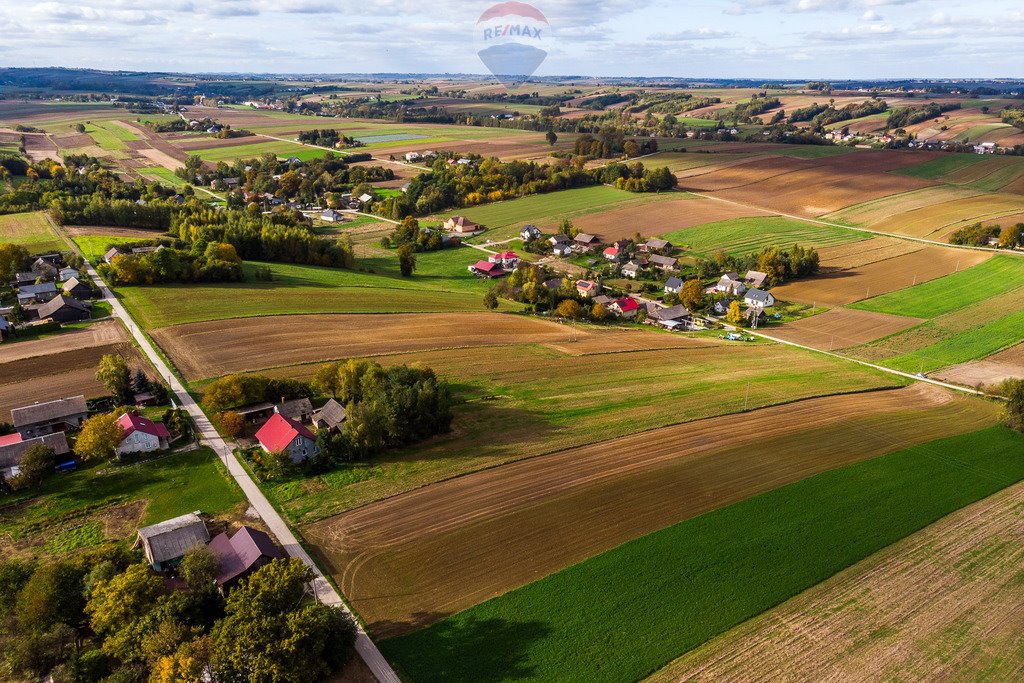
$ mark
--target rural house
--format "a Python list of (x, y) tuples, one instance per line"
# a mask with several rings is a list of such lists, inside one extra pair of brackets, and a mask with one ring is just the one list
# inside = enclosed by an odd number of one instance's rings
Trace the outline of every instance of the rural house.
[(748, 287), (759, 288), (764, 285), (768, 277), (766, 273), (751, 270), (747, 272), (744, 281)]
[(105, 262), (108, 264), (112, 263), (113, 259), (119, 256), (123, 256), (125, 254), (116, 247), (112, 247), (105, 253), (103, 257)]
[(220, 561), (220, 571), (216, 579), (217, 585), (222, 589), (229, 589), (261, 567), (275, 559), (284, 559), (284, 554), (279, 550), (266, 533), (243, 525), (234, 535), (229, 537), (225, 531), (212, 539), (208, 546), (210, 550)]
[(670, 293), (678, 295), (681, 292), (684, 285), (684, 279), (674, 276), (667, 279), (664, 287), (664, 291), (666, 294)]
[(775, 298), (771, 293), (754, 288), (747, 291), (744, 300), (747, 306), (762, 308), (772, 307), (775, 303)]
[(601, 289), (601, 285), (597, 282), (585, 280), (577, 280), (575, 284), (576, 284), (577, 293), (584, 298), (592, 298), (598, 294)]
[(286, 418), (302, 423), (307, 423), (311, 421), (313, 416), (313, 412), (312, 404), (309, 398), (300, 398), (288, 401), (284, 401), (274, 406), (274, 412), (281, 415)]
[(583, 249), (590, 250), (595, 248), (600, 245), (600, 240), (594, 235), (586, 233), (578, 233), (575, 238), (574, 241), (576, 245)]
[(88, 283), (80, 281), (77, 277), (72, 277), (63, 284), (63, 293), (76, 299), (86, 299), (92, 297), (92, 289)]
[(49, 319), (62, 323), (78, 322), (90, 319), (92, 308), (76, 299), (61, 295), (55, 298), (41, 305), (38, 309), (38, 316), (40, 320)]
[(621, 272), (623, 276), (635, 279), (639, 274), (641, 267), (637, 261), (630, 261), (622, 267)]
[(319, 454), (319, 447), (316, 442), (316, 436), (308, 429), (300, 423), (275, 413), (270, 418), (256, 433), (256, 438), (265, 452), (270, 453), (287, 453), (292, 462), (297, 463)]
[(411, 162), (420, 161), (421, 157), (420, 153), (413, 151), (405, 154), (405, 159), (407, 162)]
[(207, 544), (210, 539), (206, 525), (197, 512), (193, 512), (146, 527), (138, 528), (136, 541), (133, 548), (142, 548), (146, 559), (153, 569), (160, 572), (177, 566), (187, 551), (194, 546)]
[(463, 216), (455, 216), (447, 219), (444, 223), (445, 230), (461, 234), (470, 234), (475, 233), (481, 229), (480, 225)]
[(488, 262), (500, 265), (504, 270), (515, 270), (519, 262), (519, 256), (513, 251), (506, 251), (489, 256)]
[(59, 275), (59, 280), (62, 282), (66, 282), (74, 278), (80, 278), (80, 273), (76, 268), (67, 267), (60, 270)]
[(496, 278), (505, 275), (505, 271), (500, 264), (494, 263), (487, 261), (479, 261), (468, 268), (470, 272), (480, 277)]
[(342, 222), (345, 220), (343, 214), (333, 209), (327, 209), (321, 213), (320, 218), (321, 220), (334, 223), (338, 222)]
[(66, 430), (80, 428), (83, 422), (88, 416), (88, 408), (83, 395), (55, 400), (17, 408), (11, 410), (12, 422), (23, 438), (28, 439)]
[(58, 293), (56, 286), (53, 282), (47, 282), (38, 284), (28, 284), (20, 286), (17, 297), (18, 302), (23, 305), (46, 303), (56, 297)]
[(659, 325), (668, 329), (684, 329), (689, 326), (692, 320), (692, 313), (682, 305), (676, 305), (669, 307), (657, 307), (653, 310), (648, 309), (648, 319), (655, 324)]
[(650, 264), (659, 269), (665, 272), (670, 272), (675, 270), (677, 266), (677, 259), (674, 257), (669, 257), (655, 254), (650, 256), (649, 259)]
[(274, 412), (274, 404), (267, 402), (260, 402), (262, 403), (251, 404), (234, 408), (231, 412), (238, 414), (249, 424), (255, 424), (263, 421), (270, 417)]
[(58, 432), (34, 438), (24, 439), (21, 434), (17, 432), (9, 435), (0, 436), (0, 471), (6, 479), (17, 474), (17, 468), (20, 464), (25, 452), (35, 445), (42, 445), (53, 449), (58, 457), (66, 455), (71, 452), (64, 432)]
[(625, 318), (632, 318), (640, 311), (640, 307), (637, 301), (631, 297), (627, 296), (612, 302), (609, 308), (615, 315)]
[(51, 262), (41, 257), (35, 260), (31, 266), (31, 270), (37, 277), (47, 279), (56, 279), (60, 271)]
[(540, 238), (542, 234), (540, 230), (535, 225), (527, 225), (520, 231), (520, 236), (523, 241), (528, 241)]
[(651, 238), (646, 243), (639, 245), (639, 249), (643, 252), (648, 253), (656, 253), (672, 249), (673, 245), (669, 242), (665, 240), (656, 238)]
[(312, 418), (312, 423), (317, 430), (326, 430), (332, 432), (337, 432), (341, 430), (343, 424), (346, 419), (346, 408), (340, 403), (332, 398), (322, 407), (314, 412)]
[(115, 450), (118, 457), (128, 453), (149, 452), (167, 449), (169, 445), (170, 435), (165, 425), (154, 422), (131, 411), (121, 416), (117, 422), (123, 428), (123, 433), (121, 441)]
[(722, 275), (718, 283), (711, 288), (712, 291), (723, 293), (733, 296), (738, 296), (744, 294), (747, 288), (740, 280), (737, 273), (731, 272)]
[(603, 254), (604, 258), (610, 261), (617, 262), (621, 257), (622, 251), (617, 247), (611, 246), (604, 249)]

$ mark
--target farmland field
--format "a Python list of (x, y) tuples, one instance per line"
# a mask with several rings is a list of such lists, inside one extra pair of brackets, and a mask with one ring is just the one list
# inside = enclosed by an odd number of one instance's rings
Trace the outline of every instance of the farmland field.
[(978, 222), (993, 223), (1000, 223), (1002, 218), (1024, 212), (1024, 197), (1011, 194), (985, 194), (931, 205), (876, 221), (870, 227), (874, 230), (891, 233), (938, 240), (944, 239), (956, 228)]
[(919, 445), (811, 477), (650, 534), (411, 634), (381, 642), (382, 649), (410, 678), (429, 673), (452, 681), (476, 679), (495, 669), (522, 679), (549, 680), (571, 677), (593, 680), (631, 680), (645, 676), (675, 658), (950, 513), (1024, 479), (1024, 459), (1018, 457), (1023, 437), (1001, 426)]
[(198, 150), (194, 150), (194, 153), (206, 161), (212, 162), (256, 158), (271, 152), (281, 158), (295, 157), (301, 160), (307, 160), (321, 157), (329, 153), (325, 150), (301, 145), (297, 143), (275, 140), (267, 140), (269, 141), (243, 145), (235, 144)]
[(938, 378), (947, 381), (969, 386), (976, 386), (995, 387), (1008, 378), (1015, 378), (1024, 379), (1024, 342), (982, 359), (950, 367), (934, 375)]
[[(777, 344), (736, 344), (711, 338), (629, 330), (610, 334), (579, 335), (578, 341), (511, 347), (483, 347), (390, 355), (377, 359), (386, 364), (421, 362), (433, 368), (440, 376), (453, 383), (464, 402), (457, 405), (452, 432), (415, 447), (390, 454), (379, 463), (382, 473), (355, 486), (312, 486), (298, 495), (289, 490), (277, 502), (298, 523), (314, 521), (368, 502), (457, 475), (516, 460), (634, 434), (651, 429), (813, 397), (905, 384), (902, 379)], [(316, 365), (277, 368), (266, 374), (279, 377), (309, 378)]]
[(174, 174), (173, 171), (163, 167), (143, 167), (136, 170), (139, 174), (145, 177), (156, 180), (179, 190), (185, 186), (186, 182), (182, 179)]
[(827, 470), (931, 439), (993, 425), (996, 410), (982, 402), (956, 397), (941, 389), (919, 387), (813, 399), (732, 416), (720, 417), (655, 430), (503, 466), (424, 488), (304, 528), (304, 535), (314, 542), (341, 586), (374, 631), (383, 637), (411, 630), (665, 526)]
[(0, 215), (0, 241), (9, 242), (23, 246), (31, 254), (36, 254), (56, 251), (66, 247), (63, 241), (56, 235), (42, 212)]
[[(821, 218), (830, 222), (846, 224), (857, 227), (872, 227), (879, 222), (918, 210), (956, 200), (977, 196), (980, 192), (973, 189), (943, 185), (898, 194), (854, 205), (843, 210), (825, 215)], [(949, 216), (953, 220), (959, 219), (959, 216)]]
[(923, 321), (921, 319), (842, 308), (838, 308), (785, 324), (782, 328), (771, 330), (771, 336), (814, 348), (826, 350), (836, 350), (867, 343), (912, 327)]
[(1024, 657), (1019, 636), (1024, 629), (1024, 586), (1020, 573), (1024, 544), (1019, 514), (1024, 505), (1024, 485), (1017, 484), (956, 512), (885, 549), (674, 662), (648, 679), (650, 683), (724, 680), (741, 681), (802, 678), (812, 671), (819, 680), (870, 681), (915, 679), (921, 671), (934, 680), (954, 680), (967, 677), (988, 680), (1020, 680), (1024, 675)]
[(788, 248), (795, 244), (818, 248), (843, 244), (868, 239), (870, 235), (841, 228), (819, 225), (777, 216), (738, 218), (715, 222), (666, 233), (662, 236), (674, 244), (682, 246), (697, 255), (712, 256), (720, 249), (738, 256), (758, 251), (765, 246), (776, 246)]
[(765, 212), (715, 200), (691, 197), (686, 199), (654, 202), (586, 214), (573, 221), (575, 226), (581, 230), (598, 236), (604, 242), (632, 238), (637, 232), (646, 238), (703, 224), (740, 218), (770, 215)]
[(945, 154), (924, 162), (898, 170), (895, 173), (919, 178), (933, 180), (939, 179), (979, 163), (987, 158), (976, 154)]

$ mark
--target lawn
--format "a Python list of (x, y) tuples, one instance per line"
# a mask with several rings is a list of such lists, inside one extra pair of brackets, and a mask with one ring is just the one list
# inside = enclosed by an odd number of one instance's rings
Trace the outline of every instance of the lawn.
[(770, 152), (774, 155), (805, 159), (816, 159), (854, 153), (858, 151), (856, 148), (848, 146), (820, 145), (790, 145), (788, 147)]
[(173, 189), (182, 189), (187, 183), (168, 169), (163, 167), (145, 167), (137, 169), (138, 173), (143, 176), (171, 186)]
[[(434, 259), (439, 259), (438, 271), (455, 270), (455, 253), (440, 252), (436, 255), (418, 255), (421, 270), (411, 278), (398, 277), (390, 260), (367, 259), (369, 267), (380, 267), (386, 273), (364, 272), (286, 264), (245, 263), (247, 281), (239, 283), (117, 287), (117, 293), (143, 327), (154, 328), (188, 322), (242, 317), (304, 313), (367, 313), (434, 312), (482, 310), (483, 286), (465, 270), (480, 255), (465, 248), (455, 252), (465, 252), (464, 261), (458, 278), (430, 272)], [(269, 265), (273, 274), (273, 282), (255, 280), (254, 270), (257, 265)], [(502, 306), (511, 309), (519, 306), (505, 302)]]
[(1024, 478), (1023, 437), (1001, 426), (937, 441), (812, 477), (645, 536), (522, 588), (493, 599), (413, 634), (381, 642), (380, 648), (408, 679), (463, 681), (500, 680), (636, 680), (738, 624), (778, 604), (944, 516)]
[[(146, 238), (138, 237), (108, 236), (100, 235), (91, 235), (89, 236), (75, 236), (73, 240), (87, 260), (95, 265), (102, 264), (104, 255), (111, 246), (142, 241)], [(164, 237), (165, 233), (153, 230), (153, 239)]]
[(20, 245), (26, 248), (30, 254), (35, 254), (56, 251), (67, 248), (65, 244), (55, 233), (43, 212), (0, 215), (0, 240)]
[(737, 255), (743, 255), (758, 251), (767, 245), (788, 248), (796, 244), (806, 247), (819, 248), (863, 240), (871, 235), (836, 227), (819, 225), (787, 218), (771, 216), (731, 219), (688, 228), (663, 235), (664, 239), (681, 246), (697, 255), (710, 257), (720, 250)]
[(9, 495), (4, 511), (0, 511), (0, 533), (9, 534), (15, 543), (42, 535), (50, 544), (49, 551), (62, 552), (98, 541), (92, 517), (110, 509), (137, 501), (147, 501), (138, 524), (150, 524), (196, 510), (211, 514), (223, 514), (244, 500), (241, 491), (228, 476), (212, 449), (202, 448), (191, 452), (172, 455), (147, 463), (125, 466), (104, 463), (85, 467), (79, 471), (50, 478), (37, 491)]
[(852, 305), (852, 307), (862, 310), (921, 318), (933, 318), (1007, 292), (1024, 285), (1024, 258), (1001, 255), (997, 255), (985, 262), (951, 275), (866, 300)]
[(966, 167), (984, 160), (986, 156), (973, 154), (950, 153), (935, 158), (928, 161), (895, 171), (895, 173), (928, 180), (935, 180)]

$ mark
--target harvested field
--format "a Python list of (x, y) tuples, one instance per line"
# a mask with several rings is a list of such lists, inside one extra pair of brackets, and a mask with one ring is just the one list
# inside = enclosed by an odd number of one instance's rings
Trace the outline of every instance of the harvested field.
[(59, 151), (57, 146), (49, 136), (44, 134), (39, 134), (25, 133), (25, 153), (33, 163), (47, 159), (56, 160), (60, 159)]
[(183, 161), (172, 156), (165, 151), (151, 147), (149, 148), (139, 149), (138, 153), (156, 164), (164, 167), (173, 171), (183, 166)]
[(880, 261), (905, 255), (924, 248), (919, 244), (900, 239), (887, 237), (877, 237), (866, 240), (843, 245), (824, 247), (818, 251), (821, 259), (821, 272), (825, 273), (861, 267)]
[(933, 374), (937, 378), (946, 381), (973, 387), (981, 386), (988, 387), (995, 387), (1007, 379), (1014, 378), (1024, 378), (1024, 344), (1018, 344), (1010, 348), (980, 360), (953, 366)]
[(784, 340), (823, 350), (837, 350), (866, 343), (904, 330), (923, 322), (922, 319), (841, 308), (836, 308), (823, 313), (786, 324), (780, 328), (772, 330), (771, 335)]
[(699, 169), (705, 172), (688, 175), (680, 180), (680, 186), (687, 190), (710, 192), (748, 186), (774, 177), (812, 168), (816, 165), (813, 161), (784, 157), (769, 157), (767, 158), (753, 159), (745, 163), (710, 169)]
[(64, 226), (63, 229), (71, 238), (86, 237), (114, 237), (146, 239), (152, 239), (164, 236), (166, 233), (158, 230), (154, 230), (138, 228), (123, 228), (107, 226)]
[(0, 240), (23, 246), (31, 254), (36, 254), (58, 250), (65, 247), (64, 242), (56, 235), (44, 212), (32, 212), (0, 215)]
[(314, 543), (337, 582), (376, 635), (389, 636), (418, 628), (652, 531), (818, 473), (933, 439), (993, 425), (997, 410), (985, 402), (964, 398), (934, 387), (916, 385), (905, 389), (821, 398), (657, 430), (520, 462), (437, 484), (305, 527), (302, 534)]
[[(133, 346), (127, 343), (116, 343), (13, 360), (0, 365), (0, 420), (8, 419), (10, 409), (33, 403), (82, 394), (88, 398), (106, 395), (106, 390), (94, 375), (100, 359), (104, 354), (120, 353), (135, 367), (143, 367), (143, 361)], [(18, 344), (30, 345), (36, 342), (19, 342)]]
[[(91, 324), (84, 328), (61, 333), (61, 334), (23, 342), (0, 344), (0, 366), (15, 361), (33, 357), (64, 353), (73, 350), (129, 342), (128, 336), (121, 324), (114, 320), (106, 320)], [(0, 377), (0, 383), (4, 378)]]
[(780, 300), (831, 306), (842, 306), (875, 296), (903, 289), (961, 271), (988, 260), (992, 255), (988, 253), (932, 246), (928, 246), (906, 254), (874, 262), (861, 267), (855, 267), (800, 280), (796, 280), (773, 289), (773, 294)]
[(825, 680), (829, 681), (932, 680), (1021, 680), (1024, 676), (1024, 651), (1021, 647), (1021, 634), (1024, 630), (1024, 587), (1019, 570), (1024, 562), (1024, 528), (1021, 524), (1021, 511), (1024, 507), (1024, 485), (1018, 484), (952, 514), (864, 560), (776, 608), (741, 625), (703, 647), (675, 661), (647, 680), (651, 683), (698, 681)]
[(707, 199), (695, 198), (655, 202), (584, 215), (573, 221), (580, 230), (599, 236), (603, 242), (612, 242), (619, 239), (630, 238), (638, 232), (645, 237), (651, 237), (672, 231), (713, 222), (745, 217), (770, 216), (769, 212)]
[(933, 239), (944, 237), (959, 224), (969, 224), (981, 221), (986, 222), (998, 222), (1000, 217), (1017, 214), (1024, 212), (1024, 197), (1010, 194), (986, 194), (928, 206), (892, 216), (874, 223), (870, 228), (880, 231)]
[[(269, 138), (258, 135), (233, 138), (199, 137), (191, 136), (175, 141), (176, 146), (190, 153), (201, 150), (226, 148), (264, 143), (277, 142)], [(291, 143), (297, 149), (301, 148), (300, 143)]]
[(342, 315), (296, 315), (194, 323), (153, 330), (152, 335), (187, 379), (194, 380), (232, 373), (352, 357), (474, 347), (567, 342), (575, 336), (590, 337), (590, 333), (583, 331), (577, 334), (568, 326), (532, 318), (492, 313), (454, 313), (446, 314)]
[(822, 217), (824, 220), (851, 225), (857, 227), (871, 227), (884, 220), (913, 211), (959, 199), (964, 199), (980, 195), (980, 191), (969, 188), (952, 187), (943, 185), (895, 195), (862, 203)]

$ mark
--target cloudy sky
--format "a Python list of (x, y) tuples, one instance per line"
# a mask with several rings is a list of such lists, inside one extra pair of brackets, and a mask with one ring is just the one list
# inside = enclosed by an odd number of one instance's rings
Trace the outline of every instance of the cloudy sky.
[[(532, 3), (546, 15), (551, 25), (546, 40), (550, 55), (537, 74), (781, 78), (989, 77), (1024, 77), (1024, 4), (1016, 0), (806, 0), (538, 0)], [(59, 66), (141, 70), (298, 73), (415, 72), (484, 73), (473, 44), (476, 19), (494, 2), (447, 0), (83, 0), (76, 1), (0, 0), (0, 66)]]

